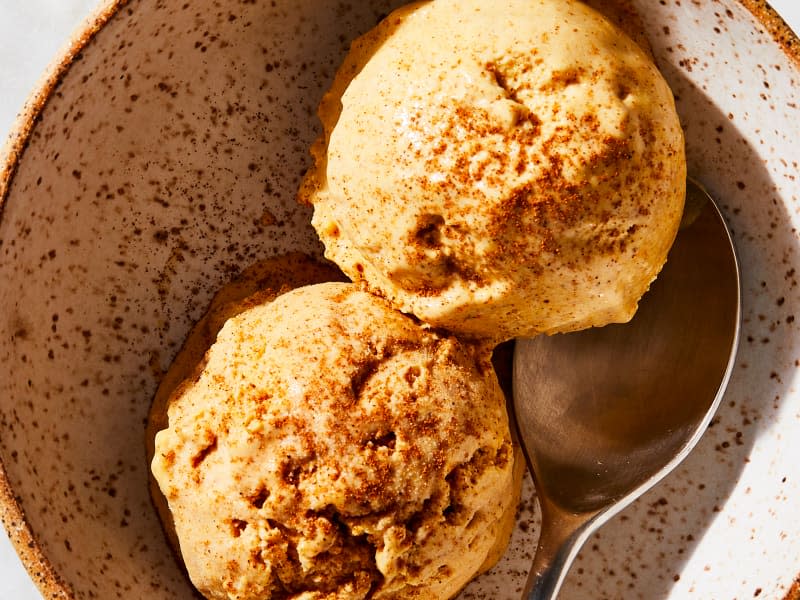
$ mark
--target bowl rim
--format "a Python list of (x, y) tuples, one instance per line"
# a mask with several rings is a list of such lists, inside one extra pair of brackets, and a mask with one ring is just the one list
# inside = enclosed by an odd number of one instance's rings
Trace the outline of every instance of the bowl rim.
[[(47, 67), (15, 118), (10, 131), (0, 150), (0, 222), (14, 175), (43, 109), (70, 68), (97, 33), (127, 4), (130, 0), (100, 0), (99, 5), (82, 22)], [(39, 544), (35, 533), (26, 520), (24, 510), (9, 481), (3, 459), (0, 453), (0, 519), (23, 565), (40, 592), (46, 597), (72, 600), (76, 597), (70, 585), (62, 579)], [(800, 38), (766, 0), (734, 0), (749, 11), (765, 29), (793, 63), (800, 69)], [(784, 600), (800, 600), (800, 578), (799, 574)]]
[[(42, 111), (66, 74), (88, 44), (103, 27), (130, 0), (102, 0), (74, 31), (46, 68), (15, 118), (11, 129), (0, 150), (0, 221), (2, 220), (6, 199), (20, 160), (25, 151)], [(4, 457), (0, 454), (0, 519), (18, 556), (33, 582), (43, 596), (68, 600), (73, 600), (75, 596), (71, 586), (63, 580), (51, 563), (38, 541), (35, 533), (27, 521), (24, 510), (9, 480), (5, 466)]]

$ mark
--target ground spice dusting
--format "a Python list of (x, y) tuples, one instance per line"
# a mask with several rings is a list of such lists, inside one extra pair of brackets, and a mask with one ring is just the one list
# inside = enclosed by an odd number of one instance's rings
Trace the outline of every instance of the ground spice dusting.
[[(302, 592), (341, 593), (356, 586), (361, 597), (380, 597), (381, 589), (401, 589), (410, 573), (448, 572), (465, 582), (484, 559), (479, 554), (495, 544), (502, 511), (513, 511), (515, 485), (508, 460), (487, 461), (473, 479), (455, 481), (451, 474), (478, 452), (499, 457), (501, 448), (510, 443), (503, 395), (488, 364), (488, 350), (427, 328), (352, 285), (331, 283), (289, 291), (265, 304), (247, 303), (247, 310), (227, 321), (192, 384), (179, 387), (169, 402), (169, 426), (156, 441), (156, 456), (172, 453), (173, 460), (155, 460), (154, 475), (175, 492), (168, 496), (184, 548), (206, 548), (201, 554), (183, 553), (188, 569), (201, 592), (224, 581), (224, 589), (238, 589), (246, 582), (263, 597), (286, 598)], [(478, 539), (481, 551), (455, 544), (451, 551), (473, 563), (466, 574), (441, 552), (437, 535), (449, 540)], [(489, 511), (488, 518), (456, 524), (444, 516), (453, 497), (468, 511)], [(380, 573), (375, 563), (378, 550), (392, 553), (392, 571)], [(216, 438), (197, 436), (197, 427), (216, 432)], [(429, 551), (424, 540), (444, 527), (452, 530), (434, 534)], [(467, 526), (480, 533), (467, 536), (460, 533)], [(233, 545), (218, 539), (220, 535), (236, 541)], [(408, 541), (396, 546), (397, 535)], [(207, 401), (217, 408), (204, 410)], [(254, 378), (251, 368), (263, 374)]]
[[(321, 110), (324, 125), (342, 136), (328, 138), (326, 173), (337, 173), (334, 158), (348, 152), (360, 171), (306, 189), (316, 190), (316, 197), (301, 196), (315, 206), (314, 222), (326, 244), (328, 255), (372, 291), (430, 323), (469, 335), (509, 337), (567, 330), (629, 318), (633, 301), (623, 301), (617, 306), (598, 304), (597, 298), (619, 298), (618, 284), (633, 295), (645, 290), (657, 272), (677, 227), (685, 172), (681, 131), (669, 89), (643, 50), (570, 1), (569, 16), (560, 12), (554, 21), (576, 23), (565, 28), (544, 26), (544, 18), (521, 18), (501, 31), (482, 22), (486, 14), (459, 3), (459, 24), (446, 39), (425, 38), (427, 52), (412, 64), (399, 59), (408, 75), (384, 78), (397, 65), (375, 57), (363, 64), (357, 76), (348, 82), (348, 97), (329, 122), (325, 102)], [(368, 43), (393, 48), (381, 57), (403, 56), (402, 47), (419, 48), (417, 33), (451, 9), (447, 1), (405, 15), (404, 26), (386, 39), (379, 27)], [(612, 283), (584, 288), (565, 287), (558, 281), (558, 267), (607, 271), (580, 279)], [(326, 241), (324, 226), (346, 217), (349, 235)], [(633, 253), (629, 238), (654, 240), (651, 251)], [(544, 2), (541, 17), (556, 6)], [(397, 230), (406, 244), (393, 243)], [(372, 52), (366, 43), (359, 51)], [(366, 93), (377, 84), (378, 93)]]

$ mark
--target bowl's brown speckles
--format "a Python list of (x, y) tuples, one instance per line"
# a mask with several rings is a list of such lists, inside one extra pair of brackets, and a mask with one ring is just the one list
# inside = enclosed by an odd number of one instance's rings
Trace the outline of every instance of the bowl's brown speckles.
[[(32, 576), (48, 598), (192, 598), (192, 592), (169, 551), (148, 496), (143, 424), (157, 381), (217, 287), (254, 261), (292, 250), (320, 253), (305, 207), (296, 205), (293, 194), (308, 162), (308, 146), (317, 133), (316, 107), (351, 39), (400, 2), (250, 1), (246, 2), (133, 0), (107, 3), (31, 101), (8, 147), (0, 179), (0, 513)], [(734, 231), (743, 271), (744, 315), (742, 343), (730, 389), (708, 435), (682, 468), (589, 541), (568, 576), (565, 598), (800, 598), (795, 576), (800, 570), (800, 479), (794, 441), (800, 433), (797, 378), (800, 353), (798, 269), (800, 60), (797, 39), (759, 0), (639, 2), (659, 64), (675, 91), (685, 128), (691, 169), (720, 201)], [(518, 598), (538, 530), (539, 511), (532, 495), (522, 506), (511, 550), (499, 566), (463, 591), (462, 598)]]

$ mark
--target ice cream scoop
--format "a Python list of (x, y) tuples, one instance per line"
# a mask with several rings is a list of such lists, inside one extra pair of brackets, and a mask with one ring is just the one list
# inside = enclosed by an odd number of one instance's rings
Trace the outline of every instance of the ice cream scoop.
[(661, 269), (680, 222), (685, 188), (684, 139), (670, 89), (646, 52), (596, 10), (576, 0), (435, 0), (402, 7), (354, 43), (319, 111), (325, 131), (312, 150), (315, 159), (298, 197), (314, 206), (313, 222), (330, 258), (353, 279), (425, 322), (468, 336), (498, 339), (568, 331), (631, 319), (639, 299)]
[(168, 398), (168, 425), (155, 436), (152, 472), (169, 505), (183, 560), (193, 584), (208, 598), (240, 599), (299, 598), (451, 598), (476, 574), (492, 566), (507, 545), (519, 492), (521, 466), (511, 441), (504, 398), (491, 365), (489, 347), (467, 343), (435, 331), (392, 309), (385, 301), (345, 283), (324, 283), (291, 290), (269, 301), (253, 304), (226, 322), (198, 369)]

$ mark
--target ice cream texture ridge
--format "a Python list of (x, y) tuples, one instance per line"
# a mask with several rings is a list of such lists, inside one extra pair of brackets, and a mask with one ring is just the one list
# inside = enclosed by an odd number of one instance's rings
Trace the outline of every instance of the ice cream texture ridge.
[(169, 427), (156, 435), (152, 471), (171, 509), (185, 565), (195, 586), (208, 598), (450, 598), (478, 572), (492, 566), (504, 550), (512, 528), (521, 474), (517, 472), (503, 396), (491, 365), (489, 349), (437, 334), (389, 307), (384, 301), (343, 282), (302, 287), (244, 311), (226, 322), (197, 373), (176, 390), (169, 402)]
[(631, 319), (640, 298), (662, 267), (677, 230), (683, 207), (686, 171), (683, 136), (671, 91), (648, 54), (612, 23), (584, 3), (570, 0), (437, 0), (412, 4), (400, 9), (354, 43), (319, 110), (324, 132), (311, 150), (316, 162), (301, 187), (299, 199), (314, 206), (313, 224), (326, 247), (326, 253), (350, 278), (425, 322), (468, 336), (500, 339), (576, 330)]

